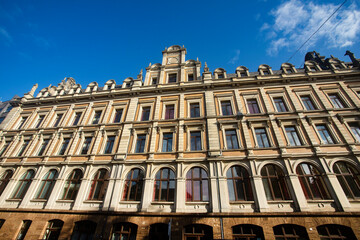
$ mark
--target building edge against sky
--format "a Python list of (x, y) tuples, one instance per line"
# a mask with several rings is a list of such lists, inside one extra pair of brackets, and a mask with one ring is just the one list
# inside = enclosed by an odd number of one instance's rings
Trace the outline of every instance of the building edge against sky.
[(12, 107), (0, 126), (0, 207), (0, 239), (79, 239), (84, 236), (93, 239), (121, 239), (122, 235), (134, 239), (169, 239), (168, 230), (172, 239), (233, 239), (242, 237), (268, 239), (297, 237), (303, 239), (329, 239), (336, 236), (351, 239), (360, 238), (360, 167), (359, 163), (360, 145), (360, 64), (353, 54), (347, 51), (352, 62), (344, 62), (334, 57), (326, 58), (315, 52), (306, 53), (304, 68), (295, 68), (291, 63), (283, 63), (280, 70), (274, 70), (268, 65), (260, 65), (257, 72), (249, 72), (245, 66), (238, 66), (233, 74), (219, 67), (211, 72), (205, 62), (203, 73), (199, 60), (185, 60), (186, 48), (175, 45), (164, 50), (162, 63), (151, 64), (135, 78), (126, 78), (120, 86), (113, 79), (100, 86), (94, 81), (84, 89), (71, 78), (66, 78), (56, 86), (50, 86), (35, 93), (37, 84), (23, 97), (10, 100)]

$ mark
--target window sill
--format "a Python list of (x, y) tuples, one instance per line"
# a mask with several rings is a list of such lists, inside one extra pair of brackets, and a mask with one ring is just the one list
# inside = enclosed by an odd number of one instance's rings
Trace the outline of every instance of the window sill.
[(56, 200), (56, 202), (65, 203), (72, 203), (76, 201), (74, 200)]
[(230, 203), (229, 201), (230, 205), (245, 204), (252, 204), (256, 202), (254, 201), (230, 201)]
[(203, 202), (199, 201), (201, 202), (197, 201), (198, 202), (194, 201), (192, 202), (186, 202), (186, 205), (205, 205), (209, 204), (209, 201), (208, 201), (204, 202), (206, 201)]
[(293, 200), (268, 200), (268, 203), (272, 203), (276, 204), (281, 203), (293, 203)]
[(7, 202), (19, 202), (23, 200), (21, 199), (16, 199), (10, 198), (12, 199), (6, 199)]
[(173, 205), (174, 203), (174, 202), (160, 201), (154, 201), (150, 204), (155, 205)]
[(320, 203), (324, 202), (327, 203), (331, 203), (335, 201), (332, 199), (308, 199), (307, 201), (310, 203)]
[(46, 202), (49, 200), (47, 199), (31, 199), (30, 202)]
[(103, 203), (103, 200), (85, 200), (84, 203), (99, 203), (99, 204)]
[(140, 204), (141, 201), (135, 201), (131, 200), (127, 201), (126, 200), (122, 200), (121, 202), (120, 200), (120, 203), (125, 204)]

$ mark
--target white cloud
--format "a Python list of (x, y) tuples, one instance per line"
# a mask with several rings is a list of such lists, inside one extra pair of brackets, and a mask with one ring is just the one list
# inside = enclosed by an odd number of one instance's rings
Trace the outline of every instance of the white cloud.
[(11, 36), (4, 28), (0, 27), (0, 38), (4, 39), (7, 45), (8, 44), (13, 42), (13, 40)]
[(240, 50), (237, 49), (235, 52), (235, 54), (229, 61), (230, 64), (234, 64), (239, 60), (240, 54)]
[[(288, 0), (275, 9), (271, 11), (271, 15), (274, 19), (272, 24), (264, 23), (259, 32), (265, 33), (270, 44), (267, 51), (270, 55), (279, 53), (277, 52), (284, 48), (291, 48), (296, 49), (310, 37), (331, 14), (340, 6), (331, 4), (320, 4), (310, 1)], [(344, 5), (312, 38), (303, 48), (307, 49), (319, 43), (330, 48), (338, 48), (350, 46), (354, 44), (358, 38), (360, 31), (360, 11), (356, 4), (352, 4), (349, 6)]]

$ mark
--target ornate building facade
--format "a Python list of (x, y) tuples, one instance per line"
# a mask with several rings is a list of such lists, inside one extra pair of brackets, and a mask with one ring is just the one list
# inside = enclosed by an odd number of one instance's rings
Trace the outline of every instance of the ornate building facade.
[(84, 89), (71, 78), (66, 78), (57, 86), (50, 86), (35, 93), (37, 85), (23, 97), (12, 100), (13, 107), (0, 126), (0, 226), (0, 239), (171, 239), (215, 239), (355, 239), (360, 237), (360, 75), (359, 62), (350, 51), (351, 62), (347, 63), (333, 57), (326, 59), (315, 52), (306, 54), (304, 68), (297, 69), (290, 63), (283, 63), (280, 70), (273, 70), (267, 65), (260, 65), (257, 72), (250, 72), (243, 66), (237, 67), (234, 74), (218, 68), (211, 72), (206, 64), (202, 73), (199, 60), (185, 60), (186, 48), (178, 46), (172, 46), (163, 51), (162, 63), (149, 65), (144, 76), (142, 70), (136, 79), (126, 78), (120, 86), (113, 80), (108, 80), (102, 88), (94, 81)]

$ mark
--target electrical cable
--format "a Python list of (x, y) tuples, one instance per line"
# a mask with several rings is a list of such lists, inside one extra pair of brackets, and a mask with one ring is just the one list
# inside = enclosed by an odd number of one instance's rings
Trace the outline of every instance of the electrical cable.
[(324, 26), (326, 22), (328, 22), (333, 15), (348, 1), (346, 0), (327, 18), (313, 34), (296, 50), (296, 52), (285, 62), (289, 62), (299, 51), (317, 32)]

